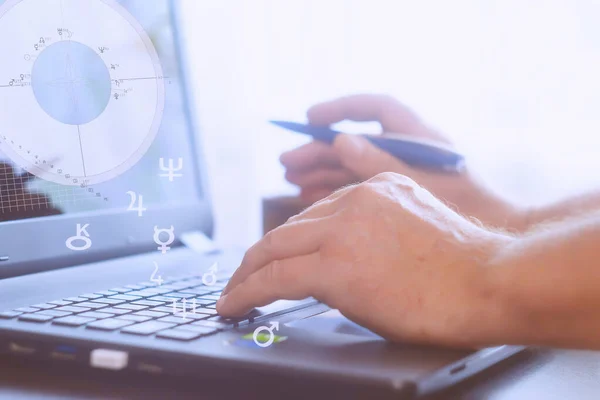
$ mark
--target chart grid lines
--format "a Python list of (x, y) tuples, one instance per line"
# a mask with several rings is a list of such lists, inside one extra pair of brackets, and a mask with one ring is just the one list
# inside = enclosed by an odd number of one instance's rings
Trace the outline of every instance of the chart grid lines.
[(14, 167), (7, 163), (0, 161), (0, 214), (4, 214), (23, 211), (29, 211), (45, 209), (52, 209), (59, 205), (76, 204), (83, 202), (106, 200), (102, 195), (98, 196), (98, 192), (94, 192), (92, 188), (84, 188), (77, 186), (57, 186), (56, 184), (39, 181), (40, 185), (36, 185), (36, 189), (32, 191), (28, 186), (30, 181), (34, 180), (34, 176), (21, 168)]

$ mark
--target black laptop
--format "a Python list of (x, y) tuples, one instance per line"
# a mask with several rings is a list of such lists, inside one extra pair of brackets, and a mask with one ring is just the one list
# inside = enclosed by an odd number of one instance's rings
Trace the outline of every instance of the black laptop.
[(207, 372), (235, 383), (236, 377), (260, 376), (268, 380), (291, 378), (356, 388), (356, 393), (380, 393), (410, 397), (442, 389), (520, 351), (521, 347), (503, 346), (475, 351), (441, 349), (389, 343), (315, 300), (279, 301), (237, 319), (221, 318), (214, 306), (243, 253), (223, 251), (211, 244), (212, 216), (203, 159), (186, 85), (186, 38), (179, 36), (179, 2), (163, 0), (0, 0), (0, 181), (0, 293), (0, 360), (23, 359), (55, 369), (74, 367), (117, 374), (177, 375), (194, 380)]

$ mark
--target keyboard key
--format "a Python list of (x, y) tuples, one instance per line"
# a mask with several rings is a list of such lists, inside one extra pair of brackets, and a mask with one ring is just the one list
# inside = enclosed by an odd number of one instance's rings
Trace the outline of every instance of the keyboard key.
[(207, 319), (211, 317), (211, 315), (209, 314), (205, 314), (200, 312), (202, 311), (196, 311), (196, 313), (189, 313), (187, 314), (187, 318), (195, 320)]
[(158, 338), (174, 340), (187, 341), (195, 339), (202, 336), (202, 333), (191, 331), (178, 330), (174, 329), (170, 329), (158, 333), (156, 336)]
[(89, 300), (87, 298), (79, 297), (68, 297), (64, 299), (64, 300), (72, 302), (81, 302)]
[(151, 317), (135, 315), (133, 314), (128, 314), (126, 315), (118, 316), (115, 318), (120, 319), (127, 320), (137, 322), (144, 322), (152, 319)]
[(169, 290), (165, 291), (157, 291), (153, 289), (144, 289), (142, 290), (129, 292), (128, 295), (138, 296), (143, 297), (148, 297), (155, 296), (170, 292)]
[(171, 292), (173, 290), (167, 289), (162, 289), (157, 287), (155, 288), (145, 288), (141, 290), (130, 292), (128, 293), (129, 295), (142, 296), (146, 297), (150, 295), (160, 295), (162, 294)]
[(163, 312), (149, 311), (142, 311), (133, 313), (134, 315), (138, 315), (150, 317), (155, 318), (167, 316), (168, 314)]
[(160, 286), (161, 289), (169, 289), (173, 291), (179, 290), (184, 288), (189, 287), (189, 285), (184, 283), (183, 284), (179, 283), (172, 283), (174, 284), (169, 284)]
[(223, 328), (215, 326), (202, 326), (194, 324), (186, 324), (173, 329), (180, 331), (186, 330), (184, 331), (190, 331), (197, 332), (203, 335), (208, 335), (216, 332)]
[(135, 289), (134, 288), (124, 287), (116, 287), (118, 288), (113, 288), (108, 290), (120, 293), (126, 293), (131, 291)]
[(142, 300), (138, 300), (140, 301), (136, 301), (132, 302), (132, 304), (150, 306), (160, 306), (166, 303), (161, 301)]
[(90, 311), (90, 308), (79, 307), (75, 306), (62, 306), (64, 307), (59, 307), (55, 309), (61, 311), (66, 311), (76, 313)]
[(138, 311), (143, 310), (148, 308), (148, 306), (139, 305), (135, 304), (123, 304), (115, 306), (115, 308), (127, 309), (128, 310)]
[(235, 318), (226, 318), (217, 315), (207, 319), (209, 320), (207, 321), (212, 321), (228, 325), (238, 326), (241, 325), (248, 323), (248, 319), (247, 317)]
[(79, 316), (69, 316), (56, 319), (52, 322), (52, 324), (64, 326), (72, 326), (74, 327), (79, 326), (95, 321), (95, 319), (93, 318), (88, 318), (82, 317), (78, 315)]
[[(156, 307), (151, 309), (150, 311), (156, 311), (170, 313), (174, 312), (172, 307), (164, 306), (159, 306), (161, 307)], [(177, 310), (181, 310), (181, 308), (177, 308), (179, 309)], [(179, 305), (177, 306), (179, 307)]]
[(110, 319), (105, 319), (93, 322), (87, 325), (86, 328), (89, 329), (108, 331), (112, 331), (132, 324), (134, 322), (125, 320), (109, 318)]
[(140, 300), (143, 299), (139, 296), (127, 295), (119, 294), (121, 295), (117, 295), (108, 297), (108, 299), (114, 299), (128, 301)]
[(95, 299), (103, 297), (102, 296), (102, 295), (91, 293), (87, 293), (79, 296), (80, 297), (82, 297), (91, 300)]
[(95, 294), (105, 296), (111, 296), (116, 295), (119, 293), (109, 290), (104, 290), (106, 291), (101, 291), (95, 292)]
[(153, 292), (157, 295), (160, 295), (174, 291), (170, 289), (165, 289), (160, 287), (157, 287), (153, 288), (148, 288), (143, 291), (148, 291)]
[[(196, 311), (189, 303), (186, 306), (186, 314), (201, 314), (200, 318), (207, 318), (212, 315), (216, 314), (216, 310), (212, 310), (200, 307), (196, 307)], [(150, 311), (157, 311), (162, 312), (173, 313), (173, 306), (168, 306), (164, 306), (151, 308)], [(179, 314), (183, 313), (181, 303), (177, 303), (177, 308), (176, 313)]]
[(147, 299), (145, 300), (155, 301), (159, 301), (171, 303), (173, 302), (174, 298), (170, 297), (160, 296), (153, 296), (155, 297), (150, 297)]
[(124, 300), (121, 300), (109, 298), (98, 298), (100, 299), (93, 300), (93, 302), (98, 303), (102, 303), (112, 305), (121, 304), (125, 302)]
[(203, 307), (217, 303), (214, 300), (198, 298), (196, 298), (196, 304)]
[(89, 318), (98, 319), (109, 318), (114, 316), (114, 314), (106, 313), (102, 312), (91, 311), (89, 312), (82, 313), (77, 315), (79, 316)]
[(107, 308), (103, 308), (98, 310), (98, 312), (105, 313), (115, 314), (119, 315), (126, 314), (131, 312), (131, 310), (124, 309), (120, 308), (109, 307)]
[(186, 316), (185, 320), (182, 316), (170, 316), (164, 317), (157, 319), (157, 321), (171, 323), (178, 324), (178, 325), (182, 324), (186, 324), (191, 322), (194, 320), (189, 319), (186, 314)]
[(199, 297), (201, 299), (207, 299), (216, 301), (219, 300), (220, 296), (214, 295), (204, 295)]
[(30, 307), (21, 307), (14, 310), (15, 311), (16, 311), (24, 313), (31, 313), (39, 311), (39, 309)]
[(78, 307), (86, 307), (92, 309), (96, 309), (100, 308), (107, 307), (107, 304), (100, 303), (94, 302), (83, 302), (75, 304)]
[(178, 298), (182, 298), (191, 299), (197, 296), (196, 294), (188, 293), (173, 292), (171, 293), (165, 294), (165, 297)]
[(45, 303), (40, 303), (42, 304), (37, 304), (32, 306), (32, 307), (40, 309), (51, 309), (56, 307), (57, 305)]
[[(196, 308), (196, 312), (190, 307), (188, 307), (185, 315), (192, 319), (201, 319), (208, 318), (212, 316), (212, 314), (203, 313), (204, 309), (200, 308)], [(165, 313), (173, 314), (173, 307), (162, 306), (164, 307), (156, 307), (149, 310), (150, 311), (167, 312)], [(184, 314), (179, 304), (175, 315), (180, 316)]]
[(72, 304), (72, 302), (63, 300), (58, 300), (49, 302), (51, 304), (57, 305), (60, 306), (66, 306)]
[(20, 315), (24, 313), (16, 311), (15, 311), (3, 311), (5, 312), (0, 312), (0, 319), (11, 319)]
[(37, 314), (41, 314), (48, 315), (55, 317), (64, 317), (69, 315), (73, 313), (71, 312), (62, 311), (54, 310), (42, 310), (37, 313)]
[(152, 320), (154, 321), (149, 321), (130, 326), (127, 327), (121, 330), (122, 333), (126, 333), (140, 335), (149, 335), (162, 330), (174, 327), (176, 325), (172, 323), (160, 322)]
[(190, 325), (186, 325), (186, 327), (199, 326), (203, 327), (207, 327), (217, 329), (224, 329), (233, 328), (234, 326), (233, 324), (229, 324), (215, 321), (207, 320), (200, 320), (194, 322)]
[(205, 308), (210, 309), (215, 309), (216, 311), (216, 303), (213, 304), (207, 305), (206, 304)]
[(214, 316), (218, 314), (216, 310), (217, 309), (201, 308), (197, 308), (196, 312), (202, 314)]
[(42, 314), (33, 313), (35, 314), (23, 314), (17, 318), (22, 321), (32, 322), (36, 322), (41, 323), (46, 322), (54, 318), (55, 317), (51, 316)]
[[(199, 312), (193, 313), (189, 310), (186, 314), (186, 318), (190, 320), (197, 320), (206, 319), (211, 317), (211, 315), (198, 313)], [(180, 317), (183, 315), (180, 311), (176, 314), (170, 314), (174, 316)]]
[(141, 290), (145, 288), (145, 286), (138, 285), (134, 284), (130, 284), (123, 286), (126, 288), (134, 290)]
[(201, 288), (192, 288), (181, 290), (181, 292), (188, 293), (192, 293), (197, 295), (198, 296), (211, 294), (211, 290), (209, 290), (204, 287)]

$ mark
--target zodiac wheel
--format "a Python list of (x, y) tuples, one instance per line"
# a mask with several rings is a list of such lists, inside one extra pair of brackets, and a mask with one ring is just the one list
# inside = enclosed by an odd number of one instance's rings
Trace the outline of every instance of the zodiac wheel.
[(17, 164), (42, 179), (67, 185), (89, 185), (109, 180), (125, 172), (139, 161), (151, 145), (159, 129), (165, 102), (164, 78), (158, 55), (149, 36), (129, 12), (114, 0), (6, 0), (3, 4), (0, 0), (0, 38), (0, 54), (4, 55), (0, 67), (0, 149)]

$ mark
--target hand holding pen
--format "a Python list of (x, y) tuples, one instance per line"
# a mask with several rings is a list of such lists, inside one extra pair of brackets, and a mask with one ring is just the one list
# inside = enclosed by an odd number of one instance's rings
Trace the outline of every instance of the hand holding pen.
[[(425, 165), (412, 165), (382, 149), (360, 135), (347, 135), (341, 134), (336, 136), (331, 146), (319, 139), (282, 154), (280, 159), (286, 170), (286, 179), (300, 188), (300, 195), (307, 205), (323, 198), (342, 187), (368, 179), (380, 173), (393, 172), (407, 176), (459, 211), (475, 216), (485, 222), (493, 223), (503, 215), (508, 206), (484, 186), (479, 181), (468, 168), (463, 167), (460, 173), (448, 173), (441, 169)], [(414, 113), (407, 107), (395, 99), (384, 95), (360, 94), (345, 97), (315, 105), (309, 109), (307, 114), (310, 125), (327, 126), (344, 120), (361, 121), (375, 121), (381, 124), (383, 132), (399, 132), (427, 143), (435, 143), (452, 150), (451, 140), (429, 127)], [(497, 205), (493, 211), (487, 207), (483, 210), (481, 205), (491, 203)]]

